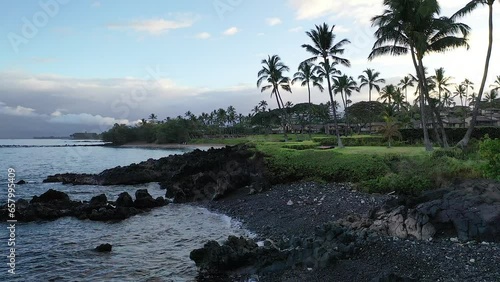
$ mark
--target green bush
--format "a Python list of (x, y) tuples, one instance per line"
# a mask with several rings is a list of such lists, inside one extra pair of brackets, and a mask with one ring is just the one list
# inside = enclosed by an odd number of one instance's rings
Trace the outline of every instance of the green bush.
[(499, 180), (500, 180), (500, 139), (496, 138), (497, 139), (490, 139), (488, 135), (480, 144), (480, 154), (487, 162), (482, 166), (485, 176)]
[(272, 148), (268, 147), (266, 154), (268, 155), (267, 162), (267, 166), (275, 177), (275, 182), (292, 182), (307, 179), (312, 177), (326, 181), (335, 182), (358, 182), (370, 179), (378, 175), (384, 175), (389, 172), (389, 168), (385, 164), (382, 157), (378, 156), (358, 155), (347, 155), (331, 151), (305, 150), (300, 151), (288, 149)]
[[(414, 144), (421, 143), (423, 139), (423, 129), (400, 129), (402, 136), (402, 140), (406, 141), (410, 144)], [(472, 138), (480, 140), (486, 135), (488, 135), (492, 138), (500, 138), (500, 127), (480, 127), (473, 130)], [(450, 144), (455, 144), (459, 142), (465, 135), (467, 128), (446, 128), (445, 131), (447, 135)], [(432, 139), (433, 134), (430, 134)]]

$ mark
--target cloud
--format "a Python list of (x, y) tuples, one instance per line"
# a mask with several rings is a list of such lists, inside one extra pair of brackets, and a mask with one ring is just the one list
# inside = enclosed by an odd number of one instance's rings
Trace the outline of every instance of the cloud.
[(204, 32), (197, 34), (195, 37), (199, 39), (209, 39), (211, 36), (211, 34), (207, 32)]
[(266, 34), (264, 33), (260, 32), (262, 33), (257, 33), (257, 36), (264, 36)]
[(336, 25), (334, 29), (334, 32), (339, 33), (348, 33), (352, 30), (349, 28), (347, 28), (341, 25)]
[(302, 26), (297, 26), (299, 27), (295, 27), (288, 30), (290, 32), (300, 32), (304, 29), (303, 28)]
[(99, 8), (101, 6), (101, 2), (97, 1), (96, 1), (92, 3), (91, 6), (93, 8)]
[(21, 106), (11, 107), (2, 102), (0, 102), (0, 114), (2, 114), (11, 116), (15, 116), (34, 117), (39, 115), (35, 112), (35, 109)]
[(326, 16), (354, 18), (356, 22), (365, 24), (370, 22), (370, 20), (378, 11), (382, 12), (382, 1), (364, 0), (337, 1), (325, 0), (311, 0), (307, 1), (299, 0), (288, 0), (288, 4), (296, 11), (296, 19), (301, 20), (314, 20)]
[(49, 57), (32, 57), (31, 60), (31, 62), (39, 64), (53, 63), (58, 61), (58, 59)]
[(136, 20), (126, 23), (122, 23), (108, 24), (108, 29), (114, 30), (129, 31), (133, 31), (139, 33), (146, 33), (150, 35), (157, 36), (161, 35), (171, 30), (186, 28), (190, 27), (194, 24), (195, 20), (193, 17), (185, 16), (177, 16), (177, 19), (173, 20), (169, 20), (162, 18), (156, 19)]
[(273, 26), (281, 24), (282, 22), (280, 18), (270, 18), (266, 19), (266, 21), (269, 26)]
[(224, 35), (228, 36), (232, 36), (236, 34), (240, 31), (237, 27), (232, 27), (228, 29), (223, 32)]
[(50, 123), (65, 124), (83, 125), (96, 126), (112, 126), (116, 123), (120, 124), (133, 125), (129, 120), (125, 119), (118, 119), (110, 117), (104, 117), (100, 115), (92, 115), (87, 113), (73, 114), (63, 114), (57, 111), (51, 114), (49, 121)]

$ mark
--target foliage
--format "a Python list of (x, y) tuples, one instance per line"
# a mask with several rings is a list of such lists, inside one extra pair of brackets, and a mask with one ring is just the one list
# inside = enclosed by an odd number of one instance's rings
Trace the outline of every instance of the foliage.
[[(421, 130), (417, 129), (400, 129), (402, 136), (402, 140), (406, 141), (409, 144), (419, 144), (423, 138), (423, 134)], [(489, 135), (492, 138), (500, 138), (500, 128), (496, 127), (482, 127), (474, 129), (472, 136), (472, 138), (478, 139), (482, 139), (485, 135)], [(467, 130), (466, 128), (446, 128), (445, 130), (449, 140), (452, 142), (459, 142), (465, 134)]]
[(348, 111), (351, 121), (354, 123), (360, 124), (364, 126), (369, 123), (383, 120), (382, 115), (384, 111), (384, 107), (382, 103), (374, 101), (370, 102), (363, 101), (353, 104), (347, 108), (347, 113)]
[(480, 153), (482, 157), (486, 160), (486, 162), (483, 167), (483, 169), (485, 176), (499, 180), (500, 180), (500, 139), (496, 138), (492, 140), (488, 135), (480, 144)]
[(357, 182), (373, 178), (373, 175), (383, 175), (389, 171), (388, 167), (383, 164), (382, 157), (376, 156), (350, 155), (343, 154), (330, 150), (321, 151), (317, 150), (294, 150), (262, 145), (257, 148), (268, 155), (267, 161), (267, 165), (271, 172), (276, 177), (275, 181), (282, 182), (291, 182), (306, 179), (313, 176), (317, 179), (321, 179), (325, 181), (340, 182)]
[(131, 127), (124, 125), (115, 124), (109, 131), (102, 133), (102, 135), (103, 141), (107, 142), (111, 142), (115, 145), (122, 145), (131, 142), (136, 141), (137, 137), (136, 136), (136, 132)]

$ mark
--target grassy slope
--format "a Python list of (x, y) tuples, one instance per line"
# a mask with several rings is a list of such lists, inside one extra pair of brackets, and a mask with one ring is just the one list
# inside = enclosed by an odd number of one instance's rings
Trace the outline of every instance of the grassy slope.
[[(283, 142), (282, 135), (259, 135), (250, 137), (238, 138), (197, 140), (196, 144), (209, 143), (217, 143), (231, 145), (245, 143), (249, 143), (255, 146), (257, 150), (267, 155), (268, 166), (275, 176), (274, 182), (288, 182), (304, 180), (309, 180), (335, 182), (350, 182), (359, 183), (361, 188), (367, 191), (384, 193), (394, 191), (404, 194), (417, 194), (423, 190), (438, 188), (442, 185), (456, 178), (477, 178), (482, 176), (478, 162), (470, 156), (465, 159), (460, 159), (453, 155), (429, 153), (422, 147), (395, 147), (389, 148), (380, 146), (336, 148), (324, 150), (318, 149), (319, 144), (312, 141), (303, 141), (297, 142), (296, 136), (290, 134), (289, 138), (290, 142)], [(299, 139), (308, 137), (302, 135)]]

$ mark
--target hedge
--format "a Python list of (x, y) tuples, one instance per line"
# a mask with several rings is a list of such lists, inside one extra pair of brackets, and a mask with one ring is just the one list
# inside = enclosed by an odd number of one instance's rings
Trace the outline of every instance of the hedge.
[[(400, 129), (402, 136), (402, 140), (403, 140), (410, 144), (415, 144), (422, 143), (423, 137), (423, 129)], [(482, 139), (485, 135), (489, 135), (491, 139), (492, 138), (500, 138), (500, 127), (478, 127), (480, 128), (475, 128), (472, 134), (472, 138), (478, 139)], [(467, 128), (446, 128), (445, 131), (447, 135), (450, 144), (458, 143), (465, 135), (467, 131)], [(432, 140), (432, 136), (433, 138), (432, 129), (429, 129), (429, 135)]]

